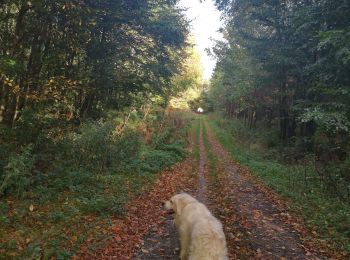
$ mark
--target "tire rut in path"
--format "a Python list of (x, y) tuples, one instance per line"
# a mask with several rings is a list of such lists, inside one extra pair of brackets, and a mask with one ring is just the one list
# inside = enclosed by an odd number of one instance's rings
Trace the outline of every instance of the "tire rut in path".
[(163, 231), (161, 234), (154, 230), (144, 238), (144, 243), (142, 247), (134, 255), (133, 259), (138, 260), (146, 260), (169, 259), (178, 259), (179, 251), (179, 247), (180, 247), (177, 235), (177, 231), (173, 223), (171, 216), (167, 216), (165, 220), (164, 226), (162, 227)]
[(203, 130), (202, 121), (204, 120), (200, 120), (200, 124), (199, 145), (199, 153), (200, 151), (199, 158), (199, 162), (198, 181), (199, 181), (198, 186), (198, 190), (196, 198), (202, 203), (207, 205), (208, 200), (207, 199), (207, 183), (206, 179), (207, 171), (207, 157), (206, 150), (203, 138)]
[[(244, 233), (244, 238), (255, 252), (255, 259), (326, 259), (326, 257), (312, 253), (303, 245), (298, 231), (292, 227), (290, 223), (286, 223), (282, 218), (289, 213), (282, 209), (278, 203), (275, 203), (267, 193), (257, 187), (245, 174), (241, 173), (239, 168), (230, 155), (223, 147), (205, 121), (207, 138), (210, 148), (215, 156), (217, 161), (218, 167), (223, 170), (223, 176), (225, 184), (230, 186), (230, 192), (229, 197), (236, 211), (231, 214), (236, 214), (241, 223), (239, 223)], [(228, 245), (232, 247), (235, 245)]]
[[(152, 260), (171, 259), (178, 260), (180, 251), (180, 245), (178, 237), (178, 233), (174, 224), (173, 223), (173, 216), (168, 214), (164, 210), (160, 210), (163, 212), (158, 216), (164, 220), (157, 224), (155, 224), (148, 234), (143, 237), (141, 245), (135, 252), (132, 259), (135, 260)], [(168, 195), (168, 199), (173, 195), (181, 191), (192, 193), (193, 189), (193, 183), (182, 183), (182, 185), (179, 185), (173, 193)], [(191, 174), (192, 168), (191, 166), (191, 171), (187, 170), (184, 174), (188, 175)], [(157, 203), (159, 208), (161, 201), (154, 201), (155, 207)], [(167, 183), (162, 183), (162, 185), (167, 185)], [(190, 159), (186, 159), (187, 162)]]

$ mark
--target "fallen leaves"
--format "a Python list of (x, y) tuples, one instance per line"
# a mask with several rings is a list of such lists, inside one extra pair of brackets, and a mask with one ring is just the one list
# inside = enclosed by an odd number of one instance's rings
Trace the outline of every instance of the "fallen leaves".
[[(206, 191), (209, 201), (209, 206), (223, 223), (228, 245), (230, 259), (272, 259), (301, 258), (314, 259), (315, 255), (321, 254), (339, 259), (334, 252), (330, 251), (328, 245), (316, 245), (302, 238), (314, 234), (305, 228), (301, 221), (289, 212), (287, 203), (262, 183), (254, 179), (248, 169), (241, 166), (221, 147), (217, 140), (209, 139), (214, 137), (208, 134), (208, 141), (214, 143), (212, 148), (218, 162), (216, 166), (217, 177), (209, 180), (210, 185)], [(134, 198), (127, 207), (127, 213), (124, 219), (114, 219), (111, 230), (112, 238), (100, 248), (92, 252), (88, 250), (88, 245), (83, 246), (75, 259), (133, 259), (136, 250), (145, 255), (152, 256), (153, 246), (145, 246), (150, 239), (144, 240), (146, 234), (152, 233), (160, 237), (152, 244), (166, 243), (160, 239), (168, 236), (163, 230), (166, 214), (162, 209), (162, 202), (166, 200), (172, 195), (180, 190), (186, 191), (193, 180), (190, 173), (193, 169), (193, 163), (188, 159), (176, 165), (162, 174), (149, 191), (145, 191), (139, 196)], [(159, 247), (160, 257), (163, 249)]]
[[(215, 155), (216, 179), (212, 181), (211, 189), (209, 192), (211, 200), (216, 202), (215, 208), (224, 225), (228, 246), (230, 259), (284, 259), (284, 257), (290, 258), (315, 259), (329, 257), (333, 259), (344, 259), (339, 253), (335, 252), (326, 245), (315, 244), (305, 238), (310, 236), (317, 237), (318, 234), (309, 230), (303, 225), (301, 220), (289, 212), (288, 203), (268, 188), (261, 182), (255, 179), (247, 168), (240, 166), (222, 146), (206, 124), (208, 139), (212, 153)], [(243, 236), (237, 236), (237, 233), (243, 233)]]
[[(174, 194), (179, 191), (189, 189), (193, 182), (191, 173), (193, 166), (191, 159), (187, 159), (163, 172), (150, 190), (142, 192), (139, 196), (134, 198), (127, 206), (127, 215), (122, 219), (117, 219), (113, 220), (113, 225), (110, 230), (112, 233), (112, 238), (102, 247), (91, 253), (88, 249), (88, 245), (84, 245), (74, 259), (109, 259), (113, 258), (118, 259), (132, 259), (135, 252), (144, 243), (142, 238), (151, 231), (159, 235), (163, 232), (162, 228), (164, 224), (166, 212), (162, 208), (163, 202), (168, 199)], [(142, 248), (142, 252), (148, 254), (148, 249)]]

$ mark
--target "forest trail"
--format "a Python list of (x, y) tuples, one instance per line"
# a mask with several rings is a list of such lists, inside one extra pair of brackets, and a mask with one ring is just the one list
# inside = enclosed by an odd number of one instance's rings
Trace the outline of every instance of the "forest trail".
[[(327, 259), (326, 255), (322, 256), (311, 250), (312, 246), (305, 245), (300, 237), (303, 237), (301, 225), (297, 223), (279, 200), (265, 188), (251, 180), (247, 173), (242, 171), (238, 164), (233, 160), (231, 156), (222, 146), (205, 120), (201, 120), (198, 144), (199, 148), (199, 160), (197, 172), (198, 185), (197, 192), (191, 191), (201, 202), (205, 203), (224, 224), (226, 236), (227, 236), (230, 259)], [(177, 233), (169, 216), (163, 228), (164, 233), (160, 236), (153, 232), (145, 238), (146, 242), (136, 255), (134, 259), (178, 259), (179, 245), (177, 238)], [(211, 180), (208, 174), (208, 150), (215, 156), (215, 175), (221, 175), (220, 189), (216, 189), (210, 185)], [(225, 215), (219, 206), (229, 210)], [(217, 203), (216, 199), (221, 201), (225, 198), (223, 204)], [(219, 190), (224, 191), (226, 194), (218, 194)]]
[[(226, 204), (231, 204), (229, 217), (234, 219), (236, 223), (233, 227), (225, 226), (228, 242), (230, 255), (230, 259), (254, 258), (257, 259), (327, 259), (327, 257), (319, 254), (316, 251), (311, 245), (307, 245), (301, 240), (304, 237), (302, 225), (293, 219), (292, 215), (278, 197), (261, 184), (257, 183), (244, 168), (240, 167), (238, 163), (234, 161), (232, 157), (223, 147), (205, 120), (207, 138), (209, 147), (215, 158), (217, 175), (221, 175), (221, 190), (225, 190)], [(245, 250), (235, 250), (241, 248), (235, 248), (235, 241), (242, 244)]]
[(207, 164), (207, 157), (206, 150), (203, 138), (203, 133), (202, 120), (200, 123), (199, 144), (199, 162), (198, 177), (199, 181), (198, 190), (198, 194), (196, 198), (201, 202), (207, 205), (208, 207), (207, 190), (207, 171), (208, 173)]
[[(163, 233), (159, 235), (153, 231), (145, 238), (145, 242), (142, 247), (138, 250), (134, 256), (134, 260), (171, 259), (175, 260), (179, 259), (180, 246), (177, 231), (173, 223), (173, 216), (168, 216), (166, 221), (162, 227)], [(194, 171), (196, 180), (194, 180), (197, 184), (192, 187), (192, 189), (188, 189), (187, 192), (196, 197), (199, 201), (208, 205), (207, 192), (207, 158), (205, 149), (205, 145), (203, 141), (203, 127), (200, 125), (200, 130), (197, 147), (196, 148), (195, 136), (193, 135), (189, 137), (190, 147), (190, 151), (199, 147), (199, 163), (196, 159), (196, 163)]]
[[(296, 220), (288, 210), (283, 202), (263, 185), (255, 181), (245, 169), (240, 166), (222, 146), (204, 118), (200, 118), (200, 129), (195, 140), (194, 134), (190, 139), (190, 150), (197, 150), (199, 154), (197, 159), (194, 152), (183, 162), (165, 172), (146, 197), (148, 204), (142, 208), (136, 209), (132, 206), (125, 223), (116, 229), (115, 239), (95, 256), (101, 259), (133, 259), (137, 260), (178, 259), (180, 250), (177, 231), (172, 222), (173, 216), (166, 214), (161, 205), (163, 201), (172, 195), (181, 191), (186, 191), (208, 206), (215, 216), (222, 221), (228, 244), (229, 259), (337, 259), (329, 255), (322, 255), (317, 247), (305, 241), (306, 233), (304, 226)], [(141, 233), (137, 235), (130, 235), (130, 230)], [(148, 225), (145, 229), (139, 225)], [(126, 230), (124, 238), (122, 230)], [(143, 195), (140, 199), (144, 201)]]

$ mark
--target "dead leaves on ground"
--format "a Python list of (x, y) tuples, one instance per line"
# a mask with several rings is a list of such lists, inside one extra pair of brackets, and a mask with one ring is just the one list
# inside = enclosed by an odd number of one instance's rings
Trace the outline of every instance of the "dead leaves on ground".
[[(316, 235), (308, 229), (302, 223), (301, 218), (289, 213), (288, 203), (261, 182), (256, 180), (248, 169), (235, 162), (231, 156), (222, 146), (211, 131), (210, 127), (207, 127), (209, 143), (216, 157), (217, 177), (209, 192), (211, 200), (216, 201), (219, 216), (223, 221), (227, 237), (230, 259), (254, 258), (259, 259), (272, 258), (271, 252), (288, 252), (292, 255), (297, 255), (312, 259), (315, 259), (315, 255), (320, 255), (332, 259), (344, 259), (344, 255), (340, 252), (336, 252), (328, 245), (319, 240), (310, 238)], [(275, 234), (279, 234), (291, 241), (281, 241), (284, 243), (274, 243), (280, 236)], [(257, 234), (262, 231), (268, 239), (264, 242)], [(295, 236), (301, 238), (293, 240), (289, 238)], [(272, 247), (276, 247), (273, 251), (269, 252)], [(228, 170), (232, 174), (227, 174)], [(260, 244), (262, 248), (256, 246)]]
[(108, 233), (112, 234), (112, 238), (104, 246), (93, 251), (89, 251), (89, 242), (93, 242), (91, 237), (74, 258), (77, 259), (132, 259), (134, 253), (137, 248), (141, 246), (143, 242), (142, 237), (151, 231), (161, 233), (163, 232), (162, 228), (164, 225), (166, 211), (162, 210), (163, 202), (170, 198), (172, 195), (180, 190), (187, 191), (193, 182), (192, 174), (191, 174), (193, 166), (191, 159), (186, 160), (163, 172), (159, 178), (149, 191), (143, 191), (139, 196), (134, 198), (127, 206), (127, 215), (122, 219), (114, 219), (113, 224)]

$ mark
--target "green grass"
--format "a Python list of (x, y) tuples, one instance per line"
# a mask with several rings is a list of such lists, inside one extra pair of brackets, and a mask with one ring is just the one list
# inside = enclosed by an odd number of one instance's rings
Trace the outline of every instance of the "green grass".
[(253, 174), (274, 190), (289, 200), (291, 208), (303, 216), (309, 227), (316, 229), (322, 238), (328, 241), (336, 247), (344, 250), (350, 254), (350, 205), (324, 192), (320, 184), (316, 181), (304, 181), (317, 176), (313, 170), (312, 167), (295, 165), (285, 165), (279, 162), (265, 159), (262, 153), (256, 151), (252, 152), (249, 147), (242, 145), (242, 140), (238, 141), (232, 133), (235, 133), (235, 129), (231, 129), (227, 126), (224, 128), (218, 125), (217, 118), (208, 121), (209, 126), (211, 127), (222, 144), (233, 156), (239, 162), (250, 169)]
[(217, 188), (219, 187), (217, 181), (218, 181), (217, 168), (217, 162), (216, 164), (217, 159), (214, 154), (212, 150), (210, 148), (207, 137), (207, 132), (206, 127), (203, 121), (205, 120), (205, 117), (201, 119), (201, 121), (203, 141), (205, 148), (206, 155), (207, 155), (208, 175), (210, 179), (210, 185)]
[(196, 160), (198, 161), (200, 157), (199, 144), (200, 129), (201, 125), (200, 121), (200, 117), (197, 115), (194, 119), (193, 124), (192, 122), (191, 134), (193, 135), (194, 139), (193, 155)]

